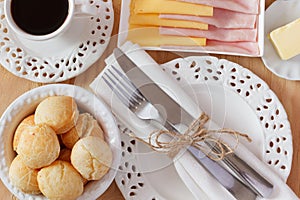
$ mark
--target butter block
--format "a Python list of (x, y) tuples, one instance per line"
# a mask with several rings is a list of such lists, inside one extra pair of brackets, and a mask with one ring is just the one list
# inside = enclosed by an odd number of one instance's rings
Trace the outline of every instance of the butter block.
[(285, 25), (274, 30), (269, 34), (269, 38), (271, 41), (278, 54), (282, 60), (287, 60), (299, 54), (300, 54), (300, 18), (292, 22)]
[(128, 32), (127, 40), (131, 41), (138, 44), (142, 46), (159, 46), (167, 45), (182, 46), (205, 46), (206, 44), (206, 38), (184, 37), (186, 36), (176, 36), (160, 35), (158, 27), (147, 27), (131, 25)]
[(183, 2), (168, 0), (135, 0), (133, 5), (134, 9), (134, 13), (155, 13), (176, 14), (195, 15), (198, 16), (213, 16), (213, 7), (205, 5)]
[(184, 20), (168, 19), (163, 19), (159, 17), (159, 14), (134, 14), (130, 16), (129, 24), (139, 25), (158, 26), (172, 27), (183, 28), (191, 28), (195, 29), (208, 30), (208, 24), (203, 23)]

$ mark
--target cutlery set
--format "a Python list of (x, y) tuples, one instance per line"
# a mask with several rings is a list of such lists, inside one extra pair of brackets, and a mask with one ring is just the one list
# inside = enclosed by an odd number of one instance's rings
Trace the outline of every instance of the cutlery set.
[[(148, 122), (155, 121), (162, 125), (166, 130), (178, 133), (183, 133), (183, 129), (176, 125), (183, 124), (188, 127), (195, 119), (187, 112), (174, 100), (167, 94), (155, 83), (124, 53), (118, 47), (114, 51), (115, 57), (122, 71), (113, 66), (107, 69), (102, 77), (104, 81), (123, 104), (139, 118)], [(237, 199), (254, 199), (258, 196), (267, 198), (273, 192), (273, 185), (233, 153), (226, 156), (218, 161), (213, 160), (194, 146), (190, 146), (186, 148), (207, 171)], [(220, 154), (220, 148), (216, 145), (210, 142), (201, 142), (214, 151)], [(163, 107), (165, 112), (159, 111)]]

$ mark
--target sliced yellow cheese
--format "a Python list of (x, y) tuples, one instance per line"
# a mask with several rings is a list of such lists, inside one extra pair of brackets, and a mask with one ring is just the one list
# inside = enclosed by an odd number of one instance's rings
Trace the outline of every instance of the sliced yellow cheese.
[(159, 26), (173, 27), (184, 28), (192, 28), (197, 29), (208, 30), (208, 24), (200, 23), (202, 22), (197, 22), (182, 20), (165, 19), (159, 18), (159, 14), (137, 14), (135, 15), (131, 15), (130, 18), (129, 22), (130, 24), (139, 25)]
[(133, 5), (134, 9), (134, 13), (155, 13), (176, 14), (195, 15), (200, 16), (213, 16), (213, 7), (199, 4), (196, 4), (184, 2), (169, 0), (134, 0)]
[(138, 44), (142, 46), (146, 46), (150, 47), (167, 45), (176, 46), (205, 46), (206, 44), (206, 38), (198, 38), (190, 37), (178, 36), (174, 36), (160, 35), (158, 27), (147, 27), (131, 25), (129, 29), (130, 29), (128, 33), (127, 40), (131, 41)]
[(281, 58), (283, 60), (287, 60), (299, 54), (300, 54), (300, 18), (290, 23), (278, 28), (274, 30), (269, 34), (269, 38), (273, 44), (277, 52)]

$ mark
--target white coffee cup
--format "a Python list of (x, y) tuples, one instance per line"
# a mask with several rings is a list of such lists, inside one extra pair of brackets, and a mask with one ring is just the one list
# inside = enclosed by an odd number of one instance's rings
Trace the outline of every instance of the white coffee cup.
[[(81, 17), (89, 17), (93, 16), (97, 14), (97, 8), (90, 5), (88, 0), (67, 0), (68, 2), (68, 10), (65, 18), (61, 25), (57, 28), (51, 32), (43, 34), (37, 34), (29, 33), (19, 26), (13, 16), (12, 11), (12, 2), (15, 0), (4, 0), (4, 13), (8, 24), (12, 31), (24, 38), (31, 40), (38, 40), (38, 41), (51, 39), (52, 38), (57, 37), (67, 30), (70, 26), (71, 22), (74, 18)], [(26, 2), (28, 0), (21, 0)], [(31, 2), (33, 1), (29, 1), (29, 3)], [(38, 17), (40, 16), (35, 16)]]

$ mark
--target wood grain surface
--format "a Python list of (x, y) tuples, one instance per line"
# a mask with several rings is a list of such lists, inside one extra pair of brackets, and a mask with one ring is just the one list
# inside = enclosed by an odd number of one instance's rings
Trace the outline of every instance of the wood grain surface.
[[(300, 154), (299, 156), (300, 146), (300, 81), (291, 81), (280, 78), (270, 72), (263, 64), (260, 58), (254, 58), (234, 56), (218, 55), (213, 55), (219, 58), (223, 58), (237, 63), (249, 69), (265, 81), (276, 94), (286, 110), (291, 125), (293, 137), (293, 148), (294, 150), (292, 167), (290, 175), (287, 182), (288, 184), (297, 195), (300, 196)], [(1, 79), (0, 88), (1, 99), (0, 108), (0, 114), (2, 114), (9, 104), (16, 98), (23, 93), (42, 84), (32, 82), (15, 76), (6, 70), (1, 65), (0, 70)], [(102, 57), (93, 65), (89, 69), (79, 76), (63, 83), (75, 84), (87, 88), (90, 83), (104, 67), (104, 58), (111, 54), (114, 47), (116, 47), (118, 29), (119, 27), (119, 20), (121, 5), (121, 0), (113, 0), (115, 20), (112, 37), (109, 45)], [(148, 53), (159, 63), (164, 63), (180, 56), (187, 56), (192, 54), (176, 54), (165, 52), (158, 52), (152, 51)], [(109, 188), (102, 196), (97, 199), (101, 200), (120, 200), (124, 199), (114, 181)], [(11, 194), (0, 181), (0, 200), (4, 200), (13, 199)], [(266, 0), (266, 7), (267, 7), (275, 0)]]

